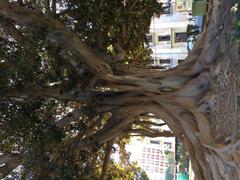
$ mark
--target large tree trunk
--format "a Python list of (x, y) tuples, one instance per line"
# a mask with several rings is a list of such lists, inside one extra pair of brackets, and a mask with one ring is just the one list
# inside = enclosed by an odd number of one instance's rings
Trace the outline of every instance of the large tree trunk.
[[(4, 0), (0, 0), (0, 14), (5, 16), (25, 25), (36, 27), (42, 23), (47, 24), (51, 32), (49, 32), (49, 39), (62, 45), (75, 56), (79, 56), (94, 74), (105, 83), (112, 93), (111, 96), (103, 97), (101, 102), (97, 108), (99, 112), (111, 112), (112, 114), (105, 126), (99, 131), (91, 136), (72, 143), (71, 146), (74, 149), (95, 147), (99, 144), (105, 143), (122, 134), (133, 132), (141, 132), (132, 129), (131, 125), (140, 121), (139, 117), (151, 112), (158, 118), (163, 119), (173, 132), (183, 143), (186, 147), (189, 153), (196, 179), (201, 180), (239, 179), (240, 175), (240, 136), (239, 136), (240, 124), (237, 115), (234, 88), (234, 65), (237, 59), (237, 50), (233, 35), (234, 31), (234, 19), (231, 10), (233, 4), (232, 0), (211, 0), (208, 11), (205, 24), (205, 28), (194, 48), (184, 62), (175, 68), (165, 71), (152, 70), (148, 69), (113, 65), (90, 49), (75, 35), (55, 20), (50, 18), (43, 18), (39, 20), (41, 14), (31, 10), (31, 11), (11, 5)], [(47, 92), (35, 91), (39, 94), (43, 94), (46, 96), (51, 96), (51, 91)], [(29, 91), (17, 92), (27, 96), (34, 94)], [(170, 133), (160, 133), (160, 135), (170, 136)], [(145, 130), (144, 134), (148, 134), (150, 130)], [(14, 91), (7, 94), (14, 96)], [(58, 98), (57, 92), (54, 97)], [(69, 94), (68, 98), (73, 98)]]
[(103, 104), (114, 109), (118, 107), (117, 113), (121, 114), (123, 120), (116, 124), (116, 118), (108, 130), (96, 134), (96, 138), (99, 143), (110, 139), (114, 136), (118, 135), (117, 131), (122, 132), (122, 128), (125, 124), (133, 122), (134, 118), (125, 118), (131, 116), (137, 116), (149, 112), (164, 120), (173, 131), (182, 141), (188, 150), (196, 178), (200, 180), (205, 179), (215, 179), (213, 180), (226, 179), (237, 180), (240, 176), (240, 145), (239, 132), (240, 124), (237, 115), (235, 95), (235, 84), (234, 68), (237, 58), (237, 48), (233, 38), (234, 28), (234, 22), (231, 11), (232, 1), (212, 1), (206, 21), (206, 27), (195, 47), (183, 64), (173, 69), (163, 72), (165, 73), (146, 70), (140, 70), (128, 76), (116, 77), (112, 77), (109, 81), (109, 86), (115, 88), (124, 93), (116, 97), (106, 98)]

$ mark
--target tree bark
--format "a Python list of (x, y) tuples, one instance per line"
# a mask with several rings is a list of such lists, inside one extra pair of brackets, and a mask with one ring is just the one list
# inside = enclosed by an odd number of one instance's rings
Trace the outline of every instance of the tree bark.
[(100, 180), (104, 180), (106, 175), (108, 166), (108, 162), (109, 162), (112, 151), (112, 147), (114, 142), (114, 139), (109, 141), (106, 143), (105, 157), (104, 158), (103, 164), (102, 171), (101, 175)]
[(1, 90), (3, 91), (2, 93), (3, 97), (9, 97), (16, 98), (27, 99), (41, 97), (51, 98), (59, 100), (75, 101), (83, 104), (87, 102), (87, 98), (85, 93), (81, 92), (79, 89), (75, 89), (73, 88), (72, 90), (66, 91), (59, 85), (53, 85), (55, 86), (43, 87), (27, 87), (20, 89), (13, 89)]
[(5, 154), (0, 156), (0, 178), (2, 178), (6, 176), (14, 169), (18, 166), (20, 165), (21, 161), (21, 155), (17, 154)]

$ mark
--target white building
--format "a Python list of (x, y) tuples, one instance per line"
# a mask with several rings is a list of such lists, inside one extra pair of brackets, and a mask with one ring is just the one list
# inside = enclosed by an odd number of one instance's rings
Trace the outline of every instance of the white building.
[(152, 54), (153, 61), (151, 63), (152, 66), (162, 66), (173, 67), (180, 63), (186, 57), (188, 53), (187, 34), (187, 27), (189, 23), (189, 18), (188, 12), (181, 12), (177, 9), (175, 0), (159, 0), (163, 3), (164, 10), (163, 14), (159, 17), (153, 17), (151, 22), (149, 34), (147, 34), (147, 37)]
[[(167, 137), (169, 138), (163, 137), (154, 138), (144, 137), (133, 137), (130, 144), (126, 146), (126, 150), (131, 153), (130, 160), (132, 161), (136, 161), (141, 168), (144, 169), (148, 176), (150, 180), (165, 180), (165, 174), (168, 167), (168, 165), (166, 151), (170, 151), (174, 153), (175, 151), (175, 137)], [(170, 129), (166, 126), (161, 129), (168, 130)]]

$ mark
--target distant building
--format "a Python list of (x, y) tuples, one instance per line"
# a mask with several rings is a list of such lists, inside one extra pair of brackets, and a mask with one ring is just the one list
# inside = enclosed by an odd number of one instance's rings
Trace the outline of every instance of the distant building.
[(187, 28), (190, 24), (197, 28), (198, 33), (202, 31), (203, 17), (199, 16), (192, 17), (192, 8), (196, 6), (194, 1), (190, 0), (159, 0), (159, 2), (163, 3), (163, 11), (160, 17), (155, 17), (157, 16), (152, 17), (149, 33), (147, 35), (147, 39), (149, 43), (149, 47), (152, 52), (151, 57), (152, 55), (152, 60), (150, 63), (151, 66), (164, 67), (169, 68), (174, 67), (183, 61), (187, 57), (188, 53), (193, 47), (193, 43), (192, 38), (189, 37), (187, 33)]
[(169, 67), (173, 67), (180, 63), (184, 59), (185, 59), (188, 54), (188, 46), (187, 39), (188, 41), (187, 32), (187, 27), (189, 23), (189, 17), (188, 12), (180, 12), (176, 11), (176, 5), (175, 0), (170, 1), (168, 0), (160, 0), (163, 4), (164, 9), (163, 13), (159, 18), (155, 16), (153, 17), (151, 22), (149, 34), (147, 34), (147, 38), (149, 43), (149, 47), (152, 51), (152, 57), (153, 59), (151, 63), (152, 66)]
[(168, 138), (162, 137), (155, 138), (143, 137), (145, 138), (139, 137), (134, 137), (131, 142), (126, 148), (131, 154), (131, 158), (129, 158), (133, 161), (137, 161), (140, 167), (145, 170), (150, 180), (165, 180), (165, 174), (168, 167), (168, 165), (166, 151), (170, 151), (174, 153), (175, 149), (175, 138), (173, 137)]

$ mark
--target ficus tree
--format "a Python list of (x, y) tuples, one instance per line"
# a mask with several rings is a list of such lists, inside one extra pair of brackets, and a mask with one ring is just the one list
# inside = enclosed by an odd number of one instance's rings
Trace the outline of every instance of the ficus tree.
[[(93, 0), (0, 0), (1, 49), (0, 76), (1, 87), (0, 142), (1, 147), (0, 170), (3, 177), (17, 167), (22, 167), (22, 177), (28, 177), (58, 179), (64, 179), (118, 178), (122, 171), (129, 172), (127, 178), (145, 178), (144, 173), (132, 166), (127, 168), (126, 153), (123, 149), (128, 138), (133, 135), (154, 137), (163, 136), (175, 136), (179, 138), (188, 151), (196, 179), (203, 180), (238, 179), (240, 175), (240, 138), (239, 133), (240, 123), (237, 116), (235, 89), (236, 85), (236, 73), (238, 62), (237, 45), (235, 41), (235, 33), (234, 2), (230, 0), (209, 0), (204, 29), (190, 54), (180, 65), (172, 69), (162, 71), (145, 66), (150, 60), (150, 52), (145, 46), (146, 38), (152, 15), (161, 16), (161, 4), (154, 0), (127, 0), (121, 1)], [(123, 159), (122, 167), (114, 164), (110, 154), (114, 151), (114, 143), (119, 145)], [(153, 126), (161, 126), (166, 124), (171, 128), (172, 132), (156, 130)], [(165, 123), (152, 122), (150, 116), (164, 120)], [(131, 175), (132, 170), (137, 173)]]

